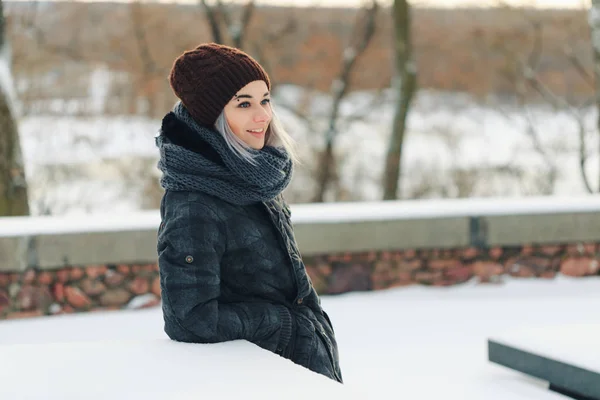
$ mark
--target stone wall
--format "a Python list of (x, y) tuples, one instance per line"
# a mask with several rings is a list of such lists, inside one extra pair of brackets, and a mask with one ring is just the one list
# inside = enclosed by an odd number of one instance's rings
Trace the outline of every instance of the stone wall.
[(155, 263), (145, 265), (103, 265), (82, 267), (78, 266), (44, 271), (29, 269), (23, 273), (0, 273), (0, 319), (7, 319), (100, 310), (135, 309), (157, 306), (160, 302), (160, 289), (158, 277), (158, 267)]
[(307, 269), (318, 292), (325, 294), (337, 294), (354, 291), (378, 290), (411, 285), (444, 286), (456, 285), (473, 280), (482, 284), (501, 284), (505, 276), (528, 278), (540, 278), (551, 279), (560, 274), (576, 277), (582, 277), (600, 274), (600, 245), (596, 243), (571, 243), (573, 244), (553, 245), (498, 247), (479, 249), (474, 247), (447, 249), (427, 249), (339, 254), (327, 256), (313, 256), (305, 258)]
[[(427, 249), (412, 249), (308, 255), (304, 257), (307, 270), (318, 292), (322, 295), (331, 295), (355, 291), (377, 290), (412, 285), (449, 286), (474, 280), (482, 284), (501, 284), (504, 276), (551, 279), (560, 274), (577, 277), (583, 277), (600, 274), (600, 242), (575, 242), (562, 244), (480, 248), (472, 247)], [(160, 306), (160, 290), (157, 264), (149, 264), (77, 266), (42, 270), (30, 268), (22, 273), (10, 272), (0, 272), (0, 319), (7, 319), (101, 310), (134, 309)]]

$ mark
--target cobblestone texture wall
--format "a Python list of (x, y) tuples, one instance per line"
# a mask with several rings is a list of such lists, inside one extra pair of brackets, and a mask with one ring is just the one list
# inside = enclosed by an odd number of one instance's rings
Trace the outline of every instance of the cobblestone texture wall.
[[(483, 284), (501, 284), (504, 276), (551, 279), (560, 274), (577, 277), (600, 275), (600, 243), (572, 243), (572, 244), (480, 249), (473, 248), (453, 249), (433, 249), (390, 251), (309, 256), (304, 258), (307, 270), (318, 292), (323, 295), (359, 291), (378, 290), (415, 284), (435, 286), (457, 285), (473, 279)], [(143, 265), (120, 265), (76, 266), (52, 270), (39, 271), (32, 269), (21, 274), (11, 273), (0, 273), (0, 319), (19, 318), (99, 310), (136, 309), (159, 306), (160, 302), (160, 290), (157, 264)]]

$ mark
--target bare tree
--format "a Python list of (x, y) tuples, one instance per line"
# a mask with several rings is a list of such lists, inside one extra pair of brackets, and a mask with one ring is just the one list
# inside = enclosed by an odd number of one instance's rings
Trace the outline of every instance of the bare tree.
[[(543, 194), (553, 194), (561, 169), (556, 157), (559, 151), (569, 151), (564, 143), (554, 150), (542, 141), (544, 134), (535, 118), (534, 110), (543, 104), (548, 105), (555, 111), (562, 111), (571, 118), (577, 128), (577, 138), (579, 171), (586, 190), (590, 193), (594, 192), (586, 168), (590, 154), (586, 137), (587, 129), (584, 120), (590, 103), (588, 98), (582, 102), (577, 99), (577, 91), (569, 92), (574, 77), (572, 71), (579, 75), (583, 82), (594, 85), (587, 67), (576, 52), (577, 45), (569, 40), (562, 48), (546, 38), (551, 37), (559, 24), (559, 29), (569, 37), (581, 37), (580, 33), (571, 34), (567, 20), (557, 18), (551, 27), (548, 26), (546, 17), (538, 12), (530, 12), (498, 2), (506, 14), (507, 19), (517, 17), (523, 22), (516, 27), (499, 31), (490, 31), (487, 35), (477, 34), (475, 38), (482, 50), (489, 52), (490, 56), (501, 62), (502, 66), (495, 71), (504, 92), (516, 100), (519, 120), (523, 117), (525, 124), (522, 128), (520, 123), (514, 124), (529, 138), (534, 150), (540, 157), (544, 167), (538, 173), (537, 187)], [(563, 81), (552, 75), (548, 78), (549, 71), (548, 62), (560, 63), (565, 72), (558, 75)], [(501, 114), (510, 122), (516, 122), (515, 115), (504, 111), (502, 104), (494, 104), (493, 110)]]
[(28, 194), (17, 124), (14, 117), (11, 101), (11, 95), (13, 91), (9, 45), (6, 37), (5, 30), (4, 3), (0, 0), (0, 51), (2, 66), (5, 70), (3, 74), (6, 80), (0, 84), (0, 204), (0, 216), (16, 216), (29, 215)]
[[(332, 105), (328, 121), (328, 128), (325, 134), (325, 147), (321, 155), (317, 172), (317, 189), (313, 202), (323, 202), (331, 178), (333, 166), (335, 162), (333, 152), (335, 140), (338, 133), (338, 123), (340, 108), (342, 101), (348, 92), (350, 84), (350, 77), (357, 60), (366, 50), (375, 32), (375, 23), (379, 6), (376, 0), (374, 0), (370, 6), (365, 10), (364, 15), (360, 15), (355, 26), (355, 34), (358, 35), (358, 43), (350, 45), (344, 49), (341, 69), (340, 74), (334, 81), (332, 85)], [(364, 26), (361, 26), (361, 22), (364, 22)]]
[[(501, 38), (496, 42), (498, 47), (493, 48), (507, 59), (507, 69), (501, 70), (501, 74), (514, 88), (518, 106), (525, 113), (526, 123), (524, 133), (531, 141), (536, 152), (540, 155), (546, 168), (545, 177), (546, 194), (552, 194), (558, 174), (558, 169), (555, 159), (541, 141), (539, 129), (533, 118), (528, 101), (529, 90), (532, 82), (537, 82), (537, 72), (543, 52), (543, 25), (533, 20), (527, 20), (529, 27), (532, 32), (532, 46), (528, 55), (522, 56), (510, 47), (511, 40)], [(516, 36), (515, 40), (524, 41), (530, 33), (513, 31), (511, 35)], [(496, 110), (511, 121), (511, 117), (498, 106)]]
[(217, 0), (214, 6), (209, 5), (206, 0), (199, 0), (201, 4), (211, 28), (212, 37), (214, 42), (230, 46), (241, 49), (246, 45), (245, 40), (247, 30), (255, 9), (255, 4), (254, 0), (249, 0), (243, 7), (241, 17), (236, 21), (232, 16), (231, 5), (227, 5), (221, 0)]
[(138, 0), (130, 2), (130, 17), (137, 50), (139, 57), (139, 66), (135, 75), (136, 83), (135, 87), (137, 94), (142, 96), (146, 102), (145, 112), (147, 116), (159, 115), (161, 110), (157, 103), (159, 99), (157, 94), (160, 90), (159, 82), (168, 74), (168, 70), (164, 66), (159, 64), (152, 54), (152, 48), (147, 37), (147, 28), (145, 25), (145, 14), (144, 5)]
[(280, 27), (271, 31), (266, 31), (262, 32), (260, 37), (250, 45), (249, 43), (247, 46), (252, 48), (247, 50), (252, 51), (256, 59), (270, 75), (271, 81), (272, 93), (278, 85), (277, 77), (274, 74), (273, 61), (267, 55), (265, 50), (275, 48), (280, 45), (287, 38), (291, 37), (298, 29), (298, 22), (293, 13), (289, 13), (286, 22)]
[(383, 200), (395, 199), (399, 197), (399, 180), (401, 176), (401, 168), (402, 150), (406, 128), (406, 122), (412, 100), (417, 89), (417, 67), (413, 57), (411, 31), (411, 7), (407, 0), (394, 0), (393, 6), (394, 36), (395, 71), (394, 82), (395, 92), (397, 96), (396, 101), (392, 131), (386, 157), (383, 181), (384, 185)]
[[(584, 111), (591, 101), (586, 100), (579, 104), (575, 104), (567, 98), (559, 96), (539, 77), (538, 68), (543, 49), (542, 34), (543, 25), (529, 20), (533, 26), (534, 34), (533, 48), (528, 57), (517, 58), (517, 70), (519, 82), (517, 86), (520, 102), (527, 115), (528, 126), (526, 131), (533, 143), (536, 151), (540, 154), (548, 169), (548, 177), (552, 186), (557, 177), (558, 168), (553, 158), (542, 145), (536, 128), (529, 114), (529, 108), (526, 102), (525, 85), (529, 87), (556, 110), (564, 110), (571, 116), (577, 127), (579, 148), (579, 169), (583, 183), (587, 192), (594, 193), (595, 191), (586, 170), (586, 166), (590, 153), (587, 147), (586, 132), (587, 131), (584, 120)], [(565, 58), (569, 61), (585, 82), (591, 83), (590, 75), (583, 64), (567, 45), (563, 51)], [(600, 108), (600, 86), (596, 84), (596, 104)], [(600, 61), (600, 55), (592, 42), (596, 66)], [(598, 123), (598, 132), (600, 135), (600, 118)], [(600, 29), (600, 22), (596, 23)], [(592, 25), (592, 17), (589, 24)]]

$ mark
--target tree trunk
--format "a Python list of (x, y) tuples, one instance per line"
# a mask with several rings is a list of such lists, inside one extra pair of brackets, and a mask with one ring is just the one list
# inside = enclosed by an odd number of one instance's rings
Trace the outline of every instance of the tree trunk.
[(393, 7), (393, 18), (395, 29), (395, 36), (394, 41), (396, 66), (395, 70), (394, 85), (397, 95), (395, 111), (391, 135), (385, 163), (383, 200), (391, 200), (399, 197), (399, 179), (401, 175), (401, 168), (402, 150), (406, 125), (406, 120), (417, 85), (417, 74), (416, 65), (412, 58), (411, 27), (410, 6), (407, 0), (395, 0)]
[[(600, 0), (592, 0), (592, 4), (589, 13), (588, 18), (591, 34), (591, 39), (593, 54), (594, 75), (595, 81), (595, 97), (598, 114), (597, 125), (597, 132), (600, 136)], [(600, 192), (600, 173), (598, 178), (599, 180), (598, 189)]]
[(342, 101), (349, 91), (350, 79), (358, 58), (365, 52), (373, 37), (376, 29), (375, 25), (379, 4), (374, 0), (371, 6), (365, 10), (364, 21), (364, 30), (360, 32), (363, 20), (360, 16), (355, 25), (354, 29), (359, 36), (359, 43), (355, 46), (349, 46), (345, 48), (340, 75), (336, 78), (332, 84), (332, 95), (333, 99), (331, 111), (329, 118), (329, 126), (325, 136), (325, 148), (319, 162), (317, 174), (317, 189), (312, 202), (324, 202), (326, 193), (328, 189), (336, 163), (335, 157), (333, 153), (335, 140), (338, 132), (337, 125)]
[(4, 63), (0, 68), (6, 68), (7, 72), (5, 76), (10, 77), (4, 82), (0, 82), (0, 216), (20, 216), (29, 215), (29, 209), (27, 188), (17, 126), (12, 113), (11, 100), (10, 95), (12, 91), (12, 76), (9, 72), (11, 67), (8, 55), (9, 53), (5, 35), (5, 23), (2, 0), (0, 0), (0, 63)]

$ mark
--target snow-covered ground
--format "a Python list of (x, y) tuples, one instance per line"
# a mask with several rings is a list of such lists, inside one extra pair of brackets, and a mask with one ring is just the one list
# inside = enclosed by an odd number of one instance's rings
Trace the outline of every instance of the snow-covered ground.
[[(349, 391), (334, 398), (389, 399), (393, 398), (465, 400), (565, 399), (546, 390), (547, 384), (487, 362), (487, 339), (522, 329), (540, 329), (539, 340), (553, 336), (555, 327), (595, 323), (600, 305), (600, 277), (574, 278), (561, 277), (553, 280), (510, 279), (503, 285), (483, 286), (470, 283), (448, 288), (408, 287), (375, 292), (355, 293), (323, 297), (322, 302), (332, 319), (338, 339), (344, 376)], [(168, 395), (188, 394), (186, 398), (234, 398), (231, 387), (218, 395), (225, 379), (231, 386), (240, 383), (239, 391), (249, 398), (264, 389), (266, 383), (289, 382), (293, 389), (277, 398), (291, 398), (296, 391), (308, 390), (318, 399), (330, 396), (330, 383), (307, 375), (274, 355), (257, 352), (255, 347), (244, 342), (235, 342), (216, 345), (195, 345), (183, 349), (168, 342), (163, 332), (160, 308), (146, 310), (45, 317), (16, 321), (0, 321), (0, 377), (0, 398), (49, 399), (100, 398), (109, 391), (114, 399), (181, 398)], [(563, 340), (578, 341), (579, 333), (572, 329)], [(231, 372), (231, 381), (223, 371), (224, 363)], [(94, 380), (102, 384), (90, 388), (85, 386)]]
[(35, 345), (0, 346), (2, 382), (0, 397), (8, 399), (39, 400), (76, 400), (80, 399), (99, 400), (150, 400), (233, 399), (272, 400), (284, 398), (289, 399), (366, 399), (370, 398), (326, 378), (297, 367), (282, 358), (243, 341), (203, 346), (172, 342), (167, 339), (141, 339)]
[[(420, 91), (409, 116), (403, 163), (404, 197), (463, 197), (547, 195), (581, 195), (586, 193), (579, 168), (579, 128), (575, 114), (538, 105), (525, 109), (499, 104), (488, 106), (480, 104), (465, 95)], [(149, 178), (158, 176), (156, 164), (158, 154), (153, 142), (161, 121), (135, 117), (56, 117), (37, 115), (20, 119), (20, 131), (34, 214), (49, 212), (55, 214), (139, 209), (146, 195), (143, 190)], [(353, 93), (342, 104), (336, 151), (340, 172), (339, 200), (379, 200), (382, 194), (380, 182), (393, 113), (392, 94), (387, 90), (373, 106), (373, 93)], [(322, 147), (330, 101), (326, 95), (311, 94), (309, 112), (311, 128), (288, 109), (302, 103), (304, 89), (282, 85), (274, 95), (274, 104), (282, 120), (298, 143), (303, 165), (297, 171), (287, 197), (296, 204), (312, 199), (314, 183), (309, 170), (315, 166), (314, 152)], [(596, 110), (579, 110), (586, 132), (588, 158), (585, 166), (593, 188), (597, 189), (599, 167), (598, 134), (595, 129)], [(549, 168), (527, 131), (529, 117), (549, 162), (556, 168), (557, 175), (554, 184), (549, 179)], [(364, 119), (345, 123), (346, 118), (365, 114)]]

